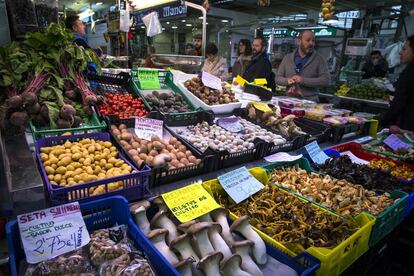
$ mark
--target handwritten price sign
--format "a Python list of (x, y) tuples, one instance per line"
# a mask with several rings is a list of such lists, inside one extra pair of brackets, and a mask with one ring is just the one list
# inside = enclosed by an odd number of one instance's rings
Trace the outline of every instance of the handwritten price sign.
[(258, 192), (265, 186), (259, 181), (248, 171), (246, 167), (240, 168), (225, 174), (218, 177), (218, 181), (226, 192), (237, 204)]
[(90, 239), (82, 216), (80, 210), (79, 204), (76, 202), (21, 215), (17, 217), (21, 238), (28, 263), (35, 264), (39, 262), (53, 258), (63, 254), (80, 248), (89, 243)]
[(154, 135), (158, 136), (160, 138), (164, 137), (163, 136), (163, 121), (154, 119), (140, 117), (136, 117), (135, 120), (135, 132), (138, 137), (146, 140), (151, 141), (151, 137)]
[(160, 89), (160, 82), (158, 76), (158, 70), (142, 69), (138, 69), (137, 74), (140, 83), (141, 89), (147, 90), (150, 89)]
[(186, 187), (167, 193), (163, 194), (162, 196), (165, 202), (168, 207), (172, 212), (177, 219), (182, 223), (184, 223), (199, 217), (210, 212), (215, 209), (220, 207), (217, 203), (207, 191), (202, 187), (201, 183), (196, 183)]

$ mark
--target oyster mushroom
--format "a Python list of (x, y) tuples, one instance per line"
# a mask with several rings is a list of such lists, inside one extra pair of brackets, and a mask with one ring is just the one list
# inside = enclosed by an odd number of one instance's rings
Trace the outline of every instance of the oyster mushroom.
[(145, 200), (130, 205), (130, 211), (134, 218), (134, 220), (137, 225), (142, 232), (146, 235), (151, 231), (150, 226), (150, 224), (146, 215), (146, 211), (150, 206), (150, 202)]
[(213, 222), (213, 221), (209, 213), (205, 214), (199, 217), (198, 220), (202, 222)]
[(147, 235), (147, 237), (154, 245), (160, 252), (169, 262), (170, 263), (174, 265), (175, 264), (179, 261), (176, 255), (169, 248), (165, 241), (165, 237), (167, 233), (168, 235), (168, 230), (166, 229), (158, 229), (150, 231)]
[(243, 240), (245, 241), (234, 242), (231, 247), (234, 253), (240, 255), (242, 260), (241, 264), (241, 268), (247, 272), (253, 275), (258, 276), (262, 276), (263, 274), (260, 269), (253, 260), (250, 256), (250, 252), (251, 248), (254, 244), (252, 241), (248, 240)]
[(201, 259), (197, 265), (197, 268), (205, 273), (206, 276), (217, 276), (221, 275), (220, 272), (220, 262), (223, 258), (223, 254), (220, 252), (211, 252), (203, 258)]
[(185, 258), (187, 259), (184, 259), (175, 264), (174, 267), (178, 272), (180, 276), (192, 276), (192, 265), (194, 261), (190, 258)]
[(198, 222), (197, 220), (193, 220), (189, 221), (185, 223), (183, 223), (177, 226), (177, 229), (182, 232), (185, 233), (186, 233), (189, 227)]
[(196, 249), (199, 253), (199, 257), (202, 258), (208, 255), (209, 253), (214, 252), (214, 249), (208, 237), (208, 229), (212, 227), (211, 223), (205, 222), (199, 222), (189, 227), (187, 233), (194, 236), (196, 241)]
[(168, 229), (169, 232), (167, 236), (167, 244), (171, 244), (169, 243), (176, 238), (177, 238), (178, 234), (177, 229), (175, 225), (167, 216), (167, 211), (163, 210), (159, 210), (152, 219), (150, 224), (152, 228), (159, 228)]
[(253, 230), (249, 224), (248, 218), (247, 216), (243, 216), (234, 221), (230, 228), (231, 232), (236, 231), (241, 233), (245, 238), (254, 242), (253, 251), (252, 249), (253, 256), (257, 264), (261, 265), (266, 263), (267, 261), (266, 247), (265, 244), (258, 234)]
[(208, 234), (211, 244), (212, 244), (215, 251), (218, 251), (223, 253), (223, 257), (227, 258), (231, 256), (232, 254), (230, 249), (220, 234), (222, 232), (222, 228), (220, 224), (216, 223), (211, 223), (212, 227), (209, 229)]
[(170, 249), (173, 249), (180, 253), (182, 259), (186, 259), (191, 258), (195, 260), (198, 263), (199, 259), (197, 255), (194, 251), (191, 245), (191, 236), (185, 233), (185, 234), (179, 236), (170, 243)]
[(228, 212), (225, 208), (221, 207), (211, 212), (211, 216), (215, 222), (219, 223), (221, 225), (222, 229), (221, 235), (228, 245), (231, 245), (234, 240), (233, 239), (227, 219)]
[(223, 259), (221, 263), (221, 269), (223, 273), (222, 275), (225, 276), (235, 276), (233, 275), (242, 276), (248, 276), (253, 275), (243, 270), (242, 269), (240, 265), (241, 265), (242, 259), (240, 255), (238, 255), (234, 254), (228, 258)]

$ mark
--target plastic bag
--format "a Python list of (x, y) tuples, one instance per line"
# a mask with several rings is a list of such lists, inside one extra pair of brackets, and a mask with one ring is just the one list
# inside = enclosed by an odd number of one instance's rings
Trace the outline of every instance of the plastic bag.
[(101, 267), (99, 273), (100, 275), (109, 276), (116, 276), (120, 275), (127, 276), (137, 275), (148, 276), (155, 275), (150, 265), (146, 259), (138, 252), (132, 253), (126, 253), (115, 259), (104, 263)]
[(98, 267), (105, 262), (116, 258), (122, 255), (133, 251), (134, 247), (133, 246), (127, 237), (127, 227), (123, 225), (116, 227), (94, 231), (91, 235), (91, 240), (89, 244), (89, 253), (92, 264)]
[(158, 34), (162, 33), (162, 27), (160, 23), (158, 13), (154, 11), (143, 17), (142, 16), (142, 21), (143, 21), (146, 27), (147, 31), (147, 35), (148, 37), (152, 37)]
[(29, 265), (24, 276), (49, 275), (71, 275), (76, 274), (89, 275), (87, 274), (93, 275), (94, 271), (90, 263), (87, 253), (84, 249), (80, 249), (72, 252), (67, 253), (58, 257), (45, 261), (39, 263), (35, 265)]

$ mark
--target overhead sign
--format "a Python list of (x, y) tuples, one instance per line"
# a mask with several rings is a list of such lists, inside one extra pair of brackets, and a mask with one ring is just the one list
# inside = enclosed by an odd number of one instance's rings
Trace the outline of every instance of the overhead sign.
[(145, 10), (131, 12), (132, 15), (135, 16), (137, 25), (138, 24), (143, 24), (142, 17), (152, 12), (158, 12), (159, 20), (161, 21), (167, 19), (171, 19), (175, 18), (184, 17), (187, 15), (187, 6), (181, 4), (181, 1), (178, 1), (177, 3), (161, 6)]
[[(283, 28), (279, 28), (281, 29), (274, 29), (274, 36), (277, 38), (292, 37), (296, 37), (300, 34), (300, 30), (295, 30)], [(310, 29), (313, 33), (314, 32), (316, 37), (329, 36), (336, 36), (337, 32), (336, 28), (331, 28), (330, 27), (326, 28)], [(272, 31), (272, 29), (265, 29), (263, 33), (266, 36), (270, 36)]]

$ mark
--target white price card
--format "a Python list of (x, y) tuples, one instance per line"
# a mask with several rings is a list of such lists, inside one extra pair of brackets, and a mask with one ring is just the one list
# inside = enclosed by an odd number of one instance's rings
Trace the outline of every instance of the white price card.
[(215, 89), (220, 91), (222, 90), (221, 79), (213, 75), (203, 71), (202, 74), (202, 83), (206, 86), (210, 88)]
[(162, 139), (163, 135), (163, 121), (154, 119), (140, 117), (136, 117), (135, 120), (135, 132), (138, 137), (146, 140), (151, 141), (151, 137), (155, 135)]
[(263, 158), (268, 162), (291, 162), (299, 159), (302, 158), (303, 155), (302, 154), (296, 155), (291, 155), (285, 152), (281, 152), (277, 153)]
[(321, 149), (317, 141), (315, 141), (311, 143), (306, 145), (305, 148), (313, 162), (319, 164), (324, 164), (327, 159), (329, 159), (329, 158)]
[(66, 204), (54, 207), (20, 215), (17, 218), (21, 238), (27, 260), (28, 263), (35, 264), (61, 255), (71, 251), (76, 250), (88, 244), (90, 240), (89, 234), (85, 225), (78, 202)]
[(241, 168), (237, 169), (225, 174), (218, 177), (218, 180), (220, 184), (226, 192), (237, 204), (258, 192), (265, 186), (259, 181), (248, 171), (246, 167)]
[(370, 163), (366, 160), (359, 158), (356, 156), (350, 151), (344, 151), (346, 152), (341, 152), (340, 155), (342, 156), (346, 155), (350, 158), (352, 162), (357, 164), (366, 165)]

